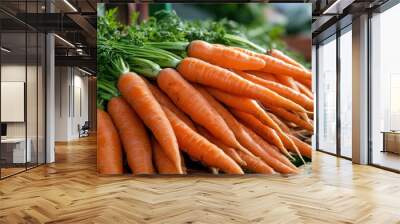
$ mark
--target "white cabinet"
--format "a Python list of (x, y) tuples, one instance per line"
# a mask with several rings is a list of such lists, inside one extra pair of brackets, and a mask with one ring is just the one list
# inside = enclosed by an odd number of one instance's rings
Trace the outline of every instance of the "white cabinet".
[(1, 122), (24, 122), (24, 108), (25, 82), (6, 82), (2, 81), (1, 84)]
[[(20, 163), (31, 162), (32, 160), (32, 153), (31, 147), (32, 149), (32, 143), (31, 139), (28, 138), (26, 142), (24, 138), (9, 138), (5, 139), (1, 139), (2, 151), (8, 151), (10, 156), (10, 158), (6, 158), (7, 162), (12, 163), (18, 164)], [(25, 144), (27, 143), (26, 152), (25, 149)], [(12, 161), (11, 158), (11, 154), (12, 156)]]

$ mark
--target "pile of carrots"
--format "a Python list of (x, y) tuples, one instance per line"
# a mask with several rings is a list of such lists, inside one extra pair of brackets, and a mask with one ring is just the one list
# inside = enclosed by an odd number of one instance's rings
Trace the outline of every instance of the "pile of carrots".
[[(313, 95), (311, 91), (311, 72), (300, 64), (280, 51), (273, 49), (263, 54), (240, 48), (209, 43), (199, 40), (191, 41), (187, 48), (187, 57), (181, 59), (175, 68), (163, 68), (143, 58), (143, 66), (136, 70), (121, 58), (114, 60), (114, 68), (119, 68), (116, 83), (99, 83), (99, 88), (108, 90), (109, 93), (105, 109), (98, 109), (97, 156), (98, 172), (102, 174), (120, 174), (128, 172), (135, 174), (184, 174), (193, 172), (187, 165), (193, 163), (201, 163), (205, 171), (213, 173), (239, 174), (250, 173), (273, 174), (297, 174), (302, 170), (294, 164), (296, 158), (303, 163), (311, 160), (312, 150), (310, 144), (310, 137), (313, 132)], [(125, 160), (128, 168), (124, 167)]]

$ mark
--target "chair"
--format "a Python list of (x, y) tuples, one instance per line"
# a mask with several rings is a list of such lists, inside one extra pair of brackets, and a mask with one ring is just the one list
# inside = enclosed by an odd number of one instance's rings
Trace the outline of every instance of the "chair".
[(85, 121), (85, 122), (81, 127), (78, 123), (78, 126), (79, 138), (84, 137), (90, 136), (89, 135), (90, 125), (89, 121)]

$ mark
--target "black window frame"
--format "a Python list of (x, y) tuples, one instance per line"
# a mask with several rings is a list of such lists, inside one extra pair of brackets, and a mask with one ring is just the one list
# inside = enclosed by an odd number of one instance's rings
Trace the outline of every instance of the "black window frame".
[[(351, 21), (352, 18), (350, 14), (342, 18), (337, 22), (330, 27), (326, 29), (326, 32), (321, 33), (320, 37), (315, 38), (316, 40), (314, 44), (316, 49), (315, 59), (316, 63), (315, 75), (316, 87), (316, 126), (315, 128), (316, 132), (315, 143), (317, 151), (342, 158), (348, 160), (352, 160), (352, 158), (342, 155), (341, 148), (341, 128), (340, 105), (341, 101), (340, 92), (340, 81), (341, 73), (340, 60), (341, 62), (340, 53), (340, 37), (346, 33), (351, 31), (352, 22)], [(329, 152), (325, 150), (320, 148), (319, 139), (319, 124), (320, 120), (318, 119), (319, 115), (319, 82), (320, 77), (319, 72), (319, 51), (320, 45), (325, 44), (331, 41), (336, 41), (336, 101), (336, 149), (335, 153)]]

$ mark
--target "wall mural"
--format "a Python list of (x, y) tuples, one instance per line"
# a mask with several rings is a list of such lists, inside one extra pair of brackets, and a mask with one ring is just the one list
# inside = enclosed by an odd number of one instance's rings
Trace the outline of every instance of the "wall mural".
[[(98, 71), (97, 90), (97, 144), (97, 169), (100, 174), (216, 174), (233, 174), (238, 175), (254, 173), (292, 175), (305, 172), (311, 161), (311, 138), (313, 134), (314, 103), (312, 89), (312, 78), (308, 56), (311, 51), (311, 4), (271, 4), (249, 3), (245, 4), (131, 4), (98, 4), (97, 50)], [(301, 42), (302, 48), (296, 48)]]

